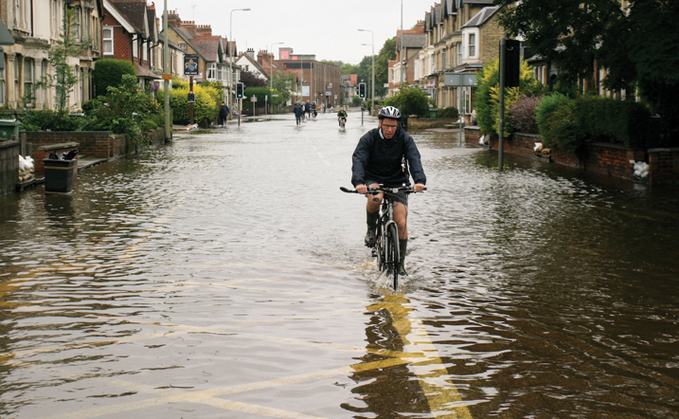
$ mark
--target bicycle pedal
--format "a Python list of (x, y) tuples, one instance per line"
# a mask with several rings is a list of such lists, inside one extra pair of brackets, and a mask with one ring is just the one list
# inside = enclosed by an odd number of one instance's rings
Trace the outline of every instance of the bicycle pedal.
[(372, 257), (377, 257), (377, 251), (374, 247), (371, 249)]

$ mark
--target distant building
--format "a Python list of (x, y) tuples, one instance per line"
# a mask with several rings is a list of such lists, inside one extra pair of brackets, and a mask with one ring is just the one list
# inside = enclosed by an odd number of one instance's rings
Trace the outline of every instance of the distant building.
[(439, 108), (454, 106), (463, 114), (471, 114), (475, 87), (469, 86), (450, 86), (445, 84), (445, 73), (478, 73), (484, 65), (499, 56), (499, 42), (503, 35), (503, 30), (496, 19), (500, 6), (493, 6), (493, 0), (448, 0), (431, 7), (430, 11), (425, 14), (425, 33), (427, 37), (427, 45), (420, 51), (417, 61), (417, 74), (421, 86), (427, 90)]
[[(416, 78), (415, 63), (421, 49), (427, 45), (427, 38), (424, 31), (424, 21), (419, 21), (413, 30), (397, 31), (396, 52), (396, 60), (390, 61), (388, 65), (388, 79), (389, 83), (388, 96), (390, 97), (396, 95), (400, 88), (402, 82), (411, 85), (418, 85), (420, 80)], [(403, 51), (403, 56), (400, 55)]]
[(279, 48), (280, 59), (275, 62), (282, 70), (296, 75), (300, 82), (300, 89), (295, 96), (298, 101), (305, 102), (308, 100), (319, 104), (323, 103), (327, 106), (335, 107), (341, 104), (342, 96), (342, 86), (340, 80), (340, 69), (338, 65), (317, 61), (314, 54), (293, 54), (292, 48)]

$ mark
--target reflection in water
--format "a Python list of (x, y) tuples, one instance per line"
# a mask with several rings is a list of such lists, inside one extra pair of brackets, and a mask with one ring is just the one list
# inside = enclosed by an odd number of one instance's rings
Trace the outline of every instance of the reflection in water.
[(468, 419), (472, 417), (466, 406), (462, 401), (446, 367), (448, 363), (441, 359), (428, 334), (406, 298), (395, 296), (380, 297), (383, 301), (370, 306), (367, 313), (371, 317), (366, 329), (367, 345), (367, 353), (361, 358), (362, 362), (352, 366), (356, 372), (350, 376), (357, 384), (352, 391), (362, 403), (360, 407), (346, 402), (342, 407), (351, 412), (361, 413), (355, 418), (372, 417), (375, 413), (379, 418), (402, 417), (451, 417)]
[(679, 194), (632, 183), (606, 183), (569, 170), (510, 156), (505, 157), (505, 173), (498, 174), (495, 153), (458, 146), (456, 137), (439, 133), (415, 133), (429, 179), (428, 191), (411, 200), (407, 265), (410, 273), (396, 294), (387, 290), (364, 246), (364, 202), (337, 190), (348, 183), (351, 151), (367, 126), (351, 125), (339, 136), (332, 114), (296, 127), (294, 119), (242, 125), (211, 134), (178, 138), (170, 146), (82, 171), (71, 195), (46, 195), (42, 187), (0, 198), (0, 416), (13, 418), (128, 417), (322, 417), (326, 418), (533, 417), (679, 417), (678, 296)]

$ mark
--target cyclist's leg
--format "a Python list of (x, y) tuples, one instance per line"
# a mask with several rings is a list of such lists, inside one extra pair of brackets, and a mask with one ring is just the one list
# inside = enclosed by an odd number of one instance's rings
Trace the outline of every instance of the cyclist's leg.
[[(376, 229), (379, 218), (379, 210), (383, 195), (381, 192), (377, 195), (367, 194), (366, 216), (367, 230), (365, 241), (366, 246), (372, 247), (374, 245), (376, 237)], [(368, 182), (368, 188), (376, 188), (380, 186), (376, 183)]]
[(400, 202), (394, 202), (394, 220), (398, 227), (399, 239), (407, 239), (408, 235), (407, 230), (407, 221), (408, 207)]
[(399, 245), (399, 257), (400, 255), (399, 272), (400, 275), (407, 275), (407, 274), (404, 268), (404, 263), (407, 247), (408, 236), (407, 227), (407, 219), (408, 207), (402, 203), (398, 202), (394, 202), (394, 219), (398, 227)]

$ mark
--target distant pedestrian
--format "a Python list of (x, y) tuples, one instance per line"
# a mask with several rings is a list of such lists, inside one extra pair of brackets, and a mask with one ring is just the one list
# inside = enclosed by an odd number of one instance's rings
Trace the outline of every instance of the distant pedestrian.
[(301, 123), (301, 119), (304, 112), (304, 110), (302, 106), (298, 101), (293, 107), (293, 111), (295, 115), (296, 121), (296, 125), (298, 125)]
[(228, 117), (229, 113), (229, 109), (225, 102), (221, 102), (223, 103), (220, 105), (219, 114), (219, 124), (220, 126), (224, 126)]
[(310, 119), (311, 115), (311, 106), (310, 101), (309, 102), (308, 100), (304, 106), (304, 113), (306, 114), (306, 118), (309, 119)]

